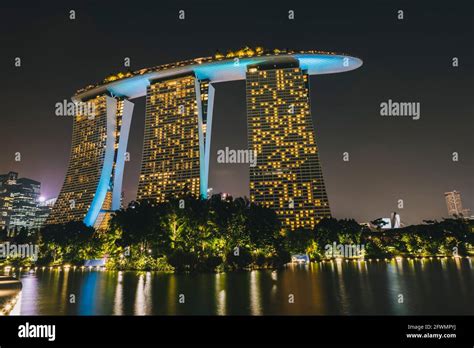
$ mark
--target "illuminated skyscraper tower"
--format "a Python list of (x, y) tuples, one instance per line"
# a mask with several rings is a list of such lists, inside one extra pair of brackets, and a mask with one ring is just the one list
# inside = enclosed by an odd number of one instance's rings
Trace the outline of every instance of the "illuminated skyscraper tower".
[(121, 189), (128, 137), (134, 104), (127, 100), (118, 100), (103, 94), (86, 101), (93, 104), (94, 114), (78, 114), (74, 117), (71, 152), (69, 164), (64, 183), (60, 193), (48, 219), (47, 224), (63, 223), (71, 221), (82, 221), (87, 225), (99, 228), (105, 227), (111, 211), (119, 209), (121, 204)]
[(446, 204), (448, 209), (448, 213), (450, 216), (461, 217), (459, 216), (468, 217), (470, 214), (470, 209), (467, 209), (463, 208), (460, 191), (459, 192), (455, 190), (453, 191), (444, 193), (445, 197)]
[(184, 192), (189, 192), (197, 197), (207, 197), (207, 193), (212, 116), (214, 88), (206, 81), (199, 81), (192, 73), (183, 76), (151, 81), (147, 91), (145, 129), (142, 164), (138, 190), (137, 200), (153, 199), (161, 203), (171, 196), (178, 196)]
[(285, 227), (292, 229), (303, 227), (313, 228), (323, 217), (330, 217), (330, 209), (323, 179), (310, 111), (309, 86), (308, 75), (300, 68), (297, 60), (287, 60), (285, 61), (249, 66), (246, 78), (248, 133), (249, 149), (257, 153), (257, 163), (255, 167), (250, 167), (250, 201), (274, 209)]

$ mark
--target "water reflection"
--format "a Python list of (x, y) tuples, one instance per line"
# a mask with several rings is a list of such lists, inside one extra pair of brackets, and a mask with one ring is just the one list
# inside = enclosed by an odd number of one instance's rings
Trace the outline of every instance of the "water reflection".
[(114, 310), (113, 314), (118, 315), (122, 315), (123, 313), (123, 304), (122, 306), (123, 300), (123, 272), (119, 270), (117, 278), (117, 282), (115, 290), (114, 305)]
[(278, 273), (275, 269), (274, 271), (271, 271), (272, 286), (271, 289), (271, 301), (273, 302), (275, 299), (277, 292), (277, 286), (276, 284), (278, 280)]
[(136, 290), (135, 303), (134, 315), (145, 315), (145, 304), (144, 283), (143, 274), (140, 274), (139, 277), (137, 286)]
[(21, 295), (16, 307), (18, 307), (20, 314), (30, 315), (34, 315), (41, 314), (36, 312), (36, 306), (28, 306), (28, 303), (33, 303), (38, 301), (37, 299), (40, 294), (38, 290), (40, 286), (38, 285), (39, 281), (37, 277), (31, 274), (26, 274), (21, 278), (22, 286), (22, 290)]
[[(23, 288), (15, 310), (24, 315), (63, 315), (68, 314), (91, 315), (152, 315), (194, 314), (209, 315), (301, 315), (374, 314), (417, 315), (436, 314), (474, 314), (474, 277), (471, 259), (461, 258), (446, 259), (358, 261), (343, 261), (315, 263), (308, 266), (291, 266), (279, 271), (264, 270), (260, 271), (213, 274), (164, 274), (149, 272), (124, 272), (71, 269), (62, 271), (46, 269), (21, 272)], [(185, 295), (185, 302), (180, 304), (179, 295)], [(294, 295), (294, 303), (289, 302), (289, 295)], [(399, 303), (399, 294), (403, 295), (403, 302)], [(71, 295), (75, 295), (75, 301), (71, 301)]]
[(83, 315), (93, 315), (96, 308), (96, 302), (97, 298), (96, 296), (98, 279), (102, 274), (94, 271), (92, 272), (85, 273), (82, 283), (80, 287), (79, 302), (78, 300), (79, 305), (78, 314)]
[(215, 294), (217, 294), (216, 298), (217, 300), (217, 310), (216, 314), (219, 315), (226, 315), (226, 301), (225, 280), (226, 274), (224, 273), (220, 273), (215, 275)]
[(342, 314), (349, 314), (350, 312), (350, 304), (348, 300), (348, 295), (349, 295), (345, 286), (344, 278), (346, 274), (345, 275), (346, 268), (351, 266), (349, 266), (343, 265), (343, 261), (340, 259), (336, 259), (336, 273), (338, 277), (337, 279), (339, 300), (341, 306)]
[(391, 307), (391, 311), (395, 314), (402, 315), (407, 314), (407, 309), (409, 306), (405, 303), (410, 299), (407, 296), (407, 290), (405, 282), (407, 277), (410, 275), (403, 276), (404, 272), (403, 267), (407, 261), (398, 259), (393, 261), (389, 261), (387, 264), (387, 273), (388, 293), (387, 300)]
[(262, 313), (261, 303), (259, 279), (262, 273), (263, 272), (253, 271), (251, 272), (250, 273), (250, 306), (251, 314), (254, 315), (261, 315)]

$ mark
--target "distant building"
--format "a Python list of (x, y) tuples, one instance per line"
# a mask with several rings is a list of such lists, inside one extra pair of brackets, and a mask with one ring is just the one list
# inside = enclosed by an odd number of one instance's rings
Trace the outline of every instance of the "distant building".
[(42, 228), (45, 224), (47, 219), (48, 218), (57, 199), (58, 198), (54, 198), (47, 200), (43, 201), (39, 201), (36, 213), (35, 219), (34, 228), (38, 229)]
[(400, 215), (398, 213), (394, 212), (390, 215), (390, 218), (386, 217), (378, 218), (373, 221), (369, 222), (365, 222), (359, 223), (359, 225), (364, 226), (375, 232), (376, 231), (396, 229), (403, 227), (404, 227), (404, 225), (401, 221)]
[(462, 205), (461, 195), (459, 191), (454, 190), (454, 191), (444, 193), (447, 207), (448, 211), (448, 215), (453, 216), (461, 216), (468, 217), (470, 214), (470, 209), (464, 209)]
[(34, 180), (26, 178), (18, 178), (18, 173), (14, 172), (10, 172), (7, 174), (0, 175), (0, 229), (5, 229), (9, 231), (16, 230), (23, 228), (32, 229), (37, 228), (37, 215), (40, 193), (41, 183)]
[(16, 181), (18, 174), (14, 172), (9, 172), (8, 174), (4, 174), (0, 175), (0, 230), (8, 229), (9, 224), (11, 215), (13, 210), (13, 197), (11, 193), (13, 187), (16, 183)]
[(401, 223), (400, 216), (398, 213), (394, 212), (391, 214), (391, 218), (390, 220), (392, 228), (399, 228), (401, 227)]
[(381, 218), (381, 220), (382, 220), (384, 224), (381, 227), (381, 229), (392, 229), (392, 222), (390, 218)]

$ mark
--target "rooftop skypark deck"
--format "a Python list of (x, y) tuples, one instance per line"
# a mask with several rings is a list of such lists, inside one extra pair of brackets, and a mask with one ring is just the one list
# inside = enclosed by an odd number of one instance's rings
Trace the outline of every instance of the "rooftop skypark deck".
[(185, 74), (194, 73), (198, 79), (206, 79), (212, 82), (221, 82), (243, 80), (248, 66), (253, 64), (290, 62), (297, 60), (301, 68), (311, 75), (345, 72), (359, 68), (363, 64), (361, 59), (344, 54), (314, 50), (306, 51), (280, 50), (266, 50), (260, 47), (253, 49), (247, 47), (237, 51), (230, 51), (225, 54), (217, 53), (211, 57), (204, 57), (146, 68), (130, 72), (118, 73), (107, 77), (102, 81), (94, 85), (90, 85), (77, 91), (73, 97), (73, 101), (83, 101), (100, 94), (108, 92), (115, 96), (124, 97), (131, 99), (144, 96), (150, 81)]

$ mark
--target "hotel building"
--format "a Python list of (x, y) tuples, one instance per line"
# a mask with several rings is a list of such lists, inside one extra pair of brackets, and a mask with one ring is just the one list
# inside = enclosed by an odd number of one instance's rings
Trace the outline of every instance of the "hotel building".
[(41, 227), (37, 219), (40, 211), (39, 204), (40, 190), (41, 186), (40, 182), (26, 178), (19, 178), (17, 172), (10, 172), (7, 174), (0, 175), (0, 230), (14, 231), (18, 231), (23, 228), (30, 230), (37, 229)]
[(137, 199), (164, 202), (169, 198), (187, 192), (203, 198), (207, 198), (213, 109), (215, 92), (213, 84), (246, 79), (248, 132), (249, 149), (257, 152), (257, 165), (250, 168), (250, 197), (252, 202), (274, 209), (286, 228), (312, 227), (322, 218), (330, 216), (329, 204), (324, 184), (310, 111), (309, 75), (337, 73), (356, 69), (363, 64), (360, 59), (346, 55), (320, 51), (265, 50), (259, 47), (252, 49), (247, 47), (237, 51), (163, 65), (109, 76), (99, 83), (79, 90), (73, 97), (73, 101), (94, 103), (96, 112), (94, 119), (77, 113), (73, 126), (71, 156), (64, 184), (47, 223), (62, 223), (73, 220), (82, 220), (87, 225), (102, 228), (106, 226), (112, 212), (121, 206), (121, 188), (127, 142), (133, 107), (130, 99), (146, 96), (146, 109), (142, 164), (139, 179)]
[(206, 81), (200, 81), (192, 74), (151, 82), (147, 90), (146, 105), (145, 130), (143, 148), (142, 167), (139, 182), (137, 200), (151, 199), (162, 202), (171, 197), (175, 197), (187, 192), (197, 197), (207, 197), (207, 182), (209, 163), (210, 135), (206, 136), (212, 120), (212, 98), (209, 104), (209, 88), (213, 94), (213, 87)]
[(469, 217), (470, 215), (470, 209), (467, 209), (463, 208), (461, 197), (461, 193), (459, 191), (453, 190), (455, 191), (445, 192), (444, 194), (449, 216), (462, 217)]
[(84, 221), (87, 225), (99, 228), (105, 228), (111, 212), (120, 208), (122, 195), (121, 188), (128, 136), (133, 109), (133, 104), (127, 100), (118, 100), (107, 95), (99, 95), (86, 101), (93, 104), (94, 115), (78, 114), (74, 116), (70, 160), (63, 186), (56, 202), (47, 220), (47, 224), (65, 223), (71, 221)]
[(257, 165), (250, 168), (250, 200), (260, 205), (274, 209), (285, 227), (292, 229), (315, 226), (321, 219), (331, 215), (318, 154), (310, 111), (309, 80), (308, 74), (299, 67), (298, 60), (249, 66), (246, 79), (248, 134), (249, 149), (257, 153)]

